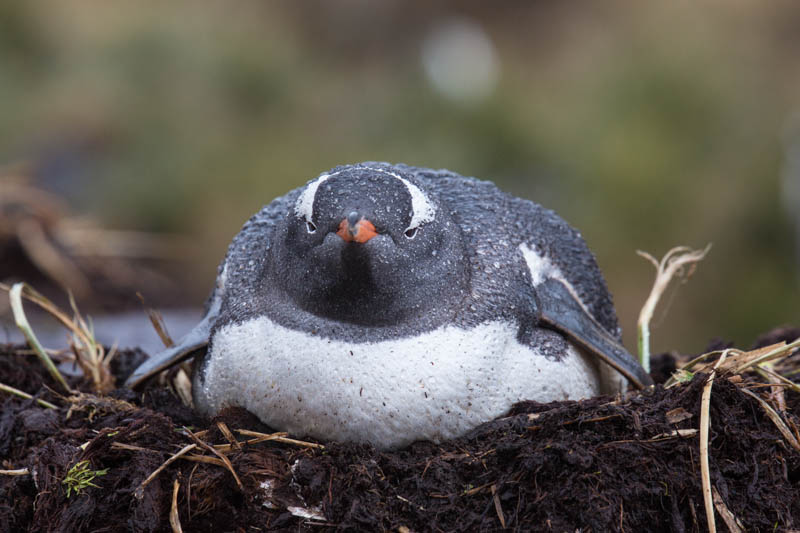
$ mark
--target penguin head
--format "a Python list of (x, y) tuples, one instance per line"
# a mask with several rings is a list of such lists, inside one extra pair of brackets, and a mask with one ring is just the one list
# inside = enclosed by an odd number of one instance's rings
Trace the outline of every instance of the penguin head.
[(288, 297), (305, 310), (324, 317), (347, 322), (378, 326), (397, 323), (431, 311), (443, 311), (448, 303), (464, 290), (466, 275), (463, 240), (460, 229), (434, 197), (400, 169), (383, 163), (338, 167), (310, 182), (300, 193), (285, 220), (285, 227), (276, 239), (274, 276)]

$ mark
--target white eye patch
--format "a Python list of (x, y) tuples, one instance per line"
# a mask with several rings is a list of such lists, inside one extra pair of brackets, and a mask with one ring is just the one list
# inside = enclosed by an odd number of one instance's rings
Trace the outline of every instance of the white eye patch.
[(325, 181), (333, 175), (323, 174), (307, 185), (307, 186), (302, 192), (295, 205), (295, 213), (298, 217), (302, 218), (308, 222), (312, 222), (313, 210), (313, 205), (318, 187)]
[(411, 198), (412, 206), (412, 218), (406, 231), (416, 228), (425, 223), (433, 220), (435, 216), (436, 208), (434, 204), (430, 202), (427, 196), (416, 186), (402, 177), (394, 175), (405, 184)]
[[(405, 231), (417, 228), (421, 225), (434, 219), (436, 211), (436, 207), (423, 192), (417, 186), (393, 172), (378, 168), (370, 167), (358, 167), (394, 177), (402, 182), (405, 186), (411, 199), (412, 208), (411, 219), (408, 227)], [(309, 184), (302, 192), (295, 205), (295, 214), (308, 222), (312, 222), (314, 201), (319, 186), (329, 178), (343, 172), (339, 171), (333, 174), (323, 174)]]

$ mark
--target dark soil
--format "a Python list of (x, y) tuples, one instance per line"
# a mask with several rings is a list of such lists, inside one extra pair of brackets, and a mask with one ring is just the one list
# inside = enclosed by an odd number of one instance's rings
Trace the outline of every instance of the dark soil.
[[(668, 437), (676, 429), (698, 428), (704, 375), (698, 375), (686, 385), (631, 394), (623, 402), (607, 397), (577, 402), (521, 403), (506, 417), (481, 426), (466, 437), (439, 445), (421, 442), (397, 452), (380, 452), (368, 446), (325, 443), (324, 450), (270, 440), (225, 452), (242, 484), (223, 465), (180, 458), (169, 464), (139, 495), (135, 493), (141, 482), (180, 449), (195, 442), (184, 428), (200, 434), (203, 443), (229, 444), (220, 427), (271, 432), (246, 411), (232, 408), (213, 421), (201, 420), (166, 388), (153, 385), (141, 395), (122, 389), (100, 398), (88, 394), (68, 400), (55, 394), (56, 387), (34, 356), (17, 354), (19, 347), (0, 346), (0, 381), (62, 406), (54, 411), (14, 396), (0, 395), (0, 469), (28, 469), (28, 475), (0, 475), (0, 531), (172, 531), (169, 520), (174, 483), (178, 481), (177, 507), (183, 531), (346, 530), (371, 531), (492, 531), (505, 529), (523, 531), (707, 531), (701, 486), (698, 436)], [(712, 484), (746, 531), (773, 531), (800, 528), (800, 454), (789, 446), (759, 404), (740, 390), (742, 386), (720, 376), (714, 383), (711, 396), (710, 467)], [(108, 469), (92, 481), (96, 484), (68, 497), (63, 481), (73, 464), (88, 459), (91, 470)], [(787, 391), (787, 422), (796, 434), (800, 395)], [(126, 351), (117, 356), (120, 379), (141, 354)], [(764, 338), (762, 344), (798, 337), (798, 330), (785, 330)], [(685, 419), (671, 425), (665, 413), (682, 408)], [(190, 453), (220, 463), (213, 454), (199, 447)], [(673, 361), (665, 354), (657, 366), (666, 375)], [(750, 384), (751, 390), (766, 397), (770, 389)], [(717, 513), (717, 528), (726, 530), (721, 516)]]

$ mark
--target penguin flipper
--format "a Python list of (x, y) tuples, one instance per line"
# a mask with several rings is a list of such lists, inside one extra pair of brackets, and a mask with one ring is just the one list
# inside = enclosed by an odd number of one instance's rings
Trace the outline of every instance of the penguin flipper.
[(256, 274), (251, 266), (251, 254), (255, 253), (253, 246), (258, 244), (260, 253), (266, 253), (274, 228), (287, 211), (288, 207), (292, 205), (302, 189), (299, 188), (285, 196), (277, 198), (249, 219), (230, 244), (226, 255), (219, 267), (216, 284), (207, 303), (207, 310), (202, 320), (175, 346), (166, 349), (150, 358), (137, 368), (124, 384), (130, 388), (136, 388), (153, 376), (186, 359), (197, 351), (205, 349), (209, 342), (211, 332), (221, 312), (223, 300), (227, 297), (226, 283), (230, 264), (233, 271), (239, 272), (239, 284), (243, 276), (249, 275), (255, 280)]
[(540, 323), (562, 333), (574, 342), (618, 371), (639, 389), (653, 384), (652, 379), (635, 358), (595, 320), (571, 290), (559, 279), (549, 278), (536, 286)]
[(179, 343), (164, 350), (146, 360), (129, 376), (125, 383), (126, 387), (133, 389), (137, 388), (149, 379), (162, 371), (166, 370), (188, 358), (197, 351), (206, 347), (208, 343), (209, 326), (207, 328), (204, 320), (186, 335)]
[(209, 341), (211, 330), (215, 323), (221, 308), (224, 277), (224, 272), (221, 276), (223, 280), (217, 287), (212, 295), (207, 312), (201, 321), (175, 345), (164, 350), (148, 359), (138, 367), (125, 382), (125, 386), (134, 390), (155, 375), (183, 361), (199, 350), (205, 349)]

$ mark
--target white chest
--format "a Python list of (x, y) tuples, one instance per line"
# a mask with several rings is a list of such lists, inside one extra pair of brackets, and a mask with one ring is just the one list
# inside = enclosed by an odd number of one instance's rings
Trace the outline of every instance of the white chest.
[(417, 440), (441, 440), (456, 437), (484, 422), (500, 416), (519, 400), (549, 401), (587, 397), (599, 393), (600, 374), (595, 363), (570, 346), (567, 354), (557, 363), (516, 342), (514, 329), (499, 322), (486, 323), (469, 330), (447, 327), (410, 338), (370, 343), (354, 343), (316, 337), (279, 326), (264, 317), (225, 327), (216, 332), (206, 368), (204, 386), (195, 385), (195, 402), (201, 411), (211, 415), (226, 406), (237, 405), (246, 408), (270, 426), (300, 436), (311, 436), (325, 440), (366, 441), (383, 448), (398, 447)]

